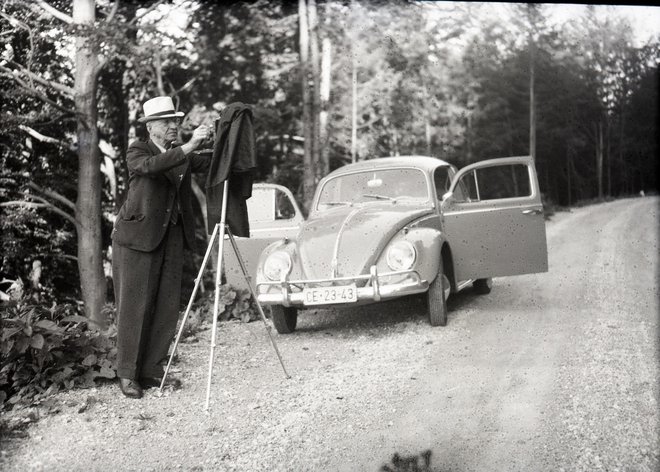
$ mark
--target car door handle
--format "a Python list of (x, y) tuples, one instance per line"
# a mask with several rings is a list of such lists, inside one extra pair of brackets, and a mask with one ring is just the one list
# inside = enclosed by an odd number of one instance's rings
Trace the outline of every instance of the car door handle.
[(523, 209), (522, 214), (527, 215), (537, 215), (542, 213), (542, 210), (540, 209), (527, 209), (529, 210), (524, 210)]

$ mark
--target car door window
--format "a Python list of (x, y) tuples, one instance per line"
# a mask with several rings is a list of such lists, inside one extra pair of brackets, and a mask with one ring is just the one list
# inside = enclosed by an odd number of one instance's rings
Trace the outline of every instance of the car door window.
[[(511, 165), (501, 165), (476, 169), (464, 175), (455, 189), (454, 194), (457, 201), (477, 201), (524, 197), (531, 196), (531, 190), (528, 167), (521, 164), (513, 164)], [(460, 197), (468, 196), (468, 200)], [(466, 191), (467, 195), (459, 195), (465, 193)]]
[(463, 176), (454, 190), (454, 197), (457, 202), (479, 201), (479, 195), (476, 175), (475, 171), (471, 171)]
[(276, 190), (276, 205), (275, 218), (279, 220), (285, 220), (292, 219), (296, 215), (296, 211), (291, 200), (290, 199), (287, 194), (279, 190)]

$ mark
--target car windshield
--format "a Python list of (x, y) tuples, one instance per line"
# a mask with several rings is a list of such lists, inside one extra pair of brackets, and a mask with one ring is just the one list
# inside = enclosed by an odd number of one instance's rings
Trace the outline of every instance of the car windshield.
[(424, 173), (417, 169), (385, 169), (367, 171), (339, 176), (326, 182), (321, 191), (317, 207), (318, 211), (338, 206), (377, 201), (410, 202), (421, 203), (429, 200), (427, 184)]

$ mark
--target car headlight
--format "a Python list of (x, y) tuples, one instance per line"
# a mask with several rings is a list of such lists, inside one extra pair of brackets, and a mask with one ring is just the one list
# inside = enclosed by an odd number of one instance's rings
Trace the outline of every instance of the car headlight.
[(266, 277), (272, 281), (280, 281), (291, 269), (292, 264), (290, 255), (288, 253), (281, 251), (276, 251), (269, 255), (264, 262), (263, 270)]
[(414, 245), (407, 241), (398, 241), (390, 246), (388, 249), (386, 258), (388, 266), (394, 271), (407, 270), (412, 267), (416, 259), (416, 251)]

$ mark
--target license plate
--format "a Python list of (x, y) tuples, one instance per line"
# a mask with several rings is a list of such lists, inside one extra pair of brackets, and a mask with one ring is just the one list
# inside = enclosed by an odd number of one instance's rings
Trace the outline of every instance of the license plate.
[(355, 284), (344, 286), (307, 288), (303, 289), (304, 305), (310, 305), (335, 304), (357, 302), (357, 289)]

